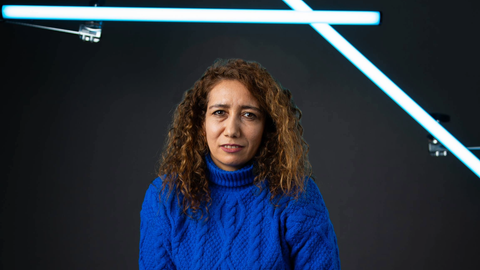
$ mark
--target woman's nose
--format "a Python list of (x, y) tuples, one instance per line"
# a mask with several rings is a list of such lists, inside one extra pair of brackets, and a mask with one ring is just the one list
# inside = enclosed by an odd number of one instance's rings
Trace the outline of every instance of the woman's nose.
[(239, 121), (241, 121), (236, 117), (232, 117), (234, 116), (230, 117), (229, 118), (226, 122), (224, 131), (224, 135), (228, 137), (239, 137), (240, 135), (240, 125)]

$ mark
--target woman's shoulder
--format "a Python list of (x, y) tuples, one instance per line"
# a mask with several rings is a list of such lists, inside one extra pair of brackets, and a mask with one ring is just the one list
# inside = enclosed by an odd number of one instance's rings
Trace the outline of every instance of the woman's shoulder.
[(308, 177), (305, 182), (305, 191), (301, 192), (297, 200), (292, 199), (289, 204), (291, 204), (289, 208), (293, 210), (296, 209), (313, 208), (318, 209), (325, 208), (325, 204), (323, 198), (321, 194), (318, 186), (312, 178)]
[(161, 190), (163, 182), (163, 178), (159, 176), (155, 178), (150, 184), (150, 188), (151, 188), (158, 192)]
[(165, 174), (164, 176), (157, 176), (150, 184), (147, 190), (145, 197), (145, 201), (153, 202), (158, 203), (160, 202), (160, 197), (162, 200), (161, 204), (164, 204), (168, 202), (173, 197), (172, 194), (174, 192), (169, 192), (170, 189), (168, 184), (167, 183), (163, 189), (163, 183), (165, 178)]
[(315, 181), (311, 178), (309, 177), (306, 184), (306, 194), (309, 196), (311, 196), (311, 199), (318, 199), (318, 197), (322, 197), (318, 186)]
[[(162, 190), (163, 187), (162, 186), (164, 182), (167, 178), (167, 175), (160, 175), (162, 176), (158, 176), (151, 182), (150, 187), (154, 188), (154, 189), (159, 191)], [(165, 190), (168, 190), (170, 186), (169, 183), (166, 183)], [(172, 183), (174, 184), (175, 182), (173, 179)], [(175, 187), (175, 185), (171, 185), (174, 187)]]

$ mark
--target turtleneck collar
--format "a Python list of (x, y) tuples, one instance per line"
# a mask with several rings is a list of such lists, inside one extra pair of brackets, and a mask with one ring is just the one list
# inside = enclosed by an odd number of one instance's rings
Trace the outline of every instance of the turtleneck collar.
[(247, 185), (253, 183), (255, 176), (253, 173), (253, 163), (248, 163), (242, 168), (238, 170), (234, 171), (226, 171), (221, 169), (215, 164), (211, 158), (210, 153), (205, 156), (207, 167), (208, 179), (215, 184), (220, 186), (229, 187), (239, 187)]

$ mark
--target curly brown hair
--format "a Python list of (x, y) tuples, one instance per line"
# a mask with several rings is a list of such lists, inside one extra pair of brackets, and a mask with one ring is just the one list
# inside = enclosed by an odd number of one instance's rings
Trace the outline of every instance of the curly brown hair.
[(205, 156), (209, 151), (205, 134), (203, 129), (210, 90), (222, 80), (236, 80), (242, 83), (258, 101), (262, 111), (267, 116), (261, 144), (254, 158), (254, 171), (255, 175), (254, 184), (262, 191), (262, 181), (267, 180), (271, 203), (277, 198), (290, 197), (297, 200), (305, 190), (307, 178), (313, 178), (311, 165), (308, 159), (309, 146), (303, 138), (303, 128), (300, 122), (302, 115), (300, 110), (293, 101), (291, 92), (283, 87), (257, 62), (238, 59), (217, 59), (205, 72), (192, 88), (186, 91), (181, 102), (177, 107), (166, 140), (157, 175), (163, 177), (162, 192), (168, 184), (169, 196), (174, 188), (178, 199), (180, 192), (183, 196), (182, 205), (183, 213), (191, 217), (189, 210), (196, 215), (200, 210), (202, 219), (204, 213), (202, 205), (204, 204), (208, 220), (208, 207), (211, 201)]

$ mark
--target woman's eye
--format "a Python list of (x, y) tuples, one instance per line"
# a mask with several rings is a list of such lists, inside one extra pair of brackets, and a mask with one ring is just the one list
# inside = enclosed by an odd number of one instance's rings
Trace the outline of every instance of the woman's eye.
[(244, 113), (244, 114), (247, 118), (251, 118), (252, 119), (256, 118), (256, 115), (252, 113), (248, 112)]
[(214, 112), (213, 111), (213, 115), (221, 115), (225, 112), (222, 110), (218, 110)]

